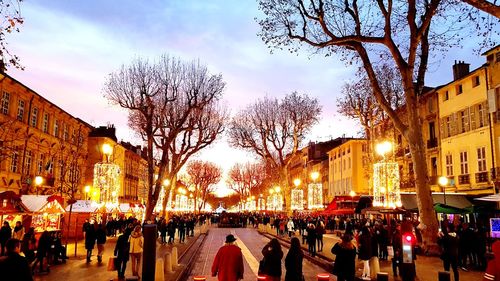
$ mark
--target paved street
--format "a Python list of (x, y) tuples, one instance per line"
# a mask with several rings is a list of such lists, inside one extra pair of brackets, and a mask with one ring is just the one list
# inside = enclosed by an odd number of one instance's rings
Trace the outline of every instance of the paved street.
[[(223, 245), (226, 235), (233, 234), (238, 239), (236, 243), (242, 250), (244, 257), (244, 280), (256, 280), (259, 262), (262, 258), (261, 250), (269, 241), (269, 239), (261, 235), (254, 228), (238, 228), (234, 229), (224, 228), (211, 228), (209, 233), (197, 259), (193, 268), (191, 275), (187, 280), (192, 280), (194, 276), (200, 275), (208, 277), (207, 280), (218, 280), (210, 276), (212, 263), (219, 248)], [(303, 269), (306, 280), (316, 280), (316, 274), (325, 270), (304, 259)], [(282, 279), (284, 279), (285, 270), (284, 265), (284, 259), (283, 257), (282, 270), (283, 274)], [(289, 250), (283, 246), (284, 258)]]

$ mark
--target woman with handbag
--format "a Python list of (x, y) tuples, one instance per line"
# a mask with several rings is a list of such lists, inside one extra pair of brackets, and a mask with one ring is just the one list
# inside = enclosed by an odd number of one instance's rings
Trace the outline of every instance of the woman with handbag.
[(283, 252), (280, 244), (276, 238), (274, 238), (262, 249), (262, 253), (264, 257), (263, 259), (265, 262), (263, 273), (267, 277), (266, 280), (269, 281), (280, 281), (282, 273), (281, 268), (281, 260), (283, 257)]
[(131, 259), (133, 276), (139, 276), (138, 271), (140, 263), (143, 250), (144, 239), (141, 230), (141, 225), (136, 225), (132, 233), (129, 240), (130, 246), (130, 255)]
[(335, 244), (331, 251), (336, 257), (333, 269), (333, 274), (337, 276), (337, 281), (354, 281), (355, 273), (355, 266), (356, 248), (351, 241), (352, 239), (351, 235), (346, 233), (341, 237), (342, 241)]
[(303, 281), (304, 279), (302, 269), (303, 256), (303, 252), (301, 248), (300, 241), (298, 238), (294, 237), (291, 240), (291, 245), (287, 255), (285, 259), (285, 268), (286, 270), (285, 281)]

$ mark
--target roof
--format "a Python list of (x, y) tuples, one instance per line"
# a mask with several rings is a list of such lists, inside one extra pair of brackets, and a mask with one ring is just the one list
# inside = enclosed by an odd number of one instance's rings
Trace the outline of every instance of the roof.
[(495, 50), (495, 49), (500, 47), (500, 45), (497, 45), (495, 46), (490, 49), (486, 51), (481, 54), (481, 55), (485, 56), (483, 55), (488, 55), (491, 51)]
[(96, 211), (97, 209), (97, 207), (94, 203), (93, 205), (91, 200), (78, 200), (74, 203), (66, 207), (66, 211), (69, 212), (71, 207), (72, 205), (72, 207), (71, 211), (77, 213), (91, 213)]
[(21, 198), (22, 203), (24, 204), (29, 212), (42, 212), (46, 210), (48, 208), (52, 210), (50, 211), (55, 211), (57, 210), (61, 212), (65, 212), (63, 208), (57, 200), (52, 200), (51, 202), (48, 198), (52, 196), (46, 195), (22, 195)]

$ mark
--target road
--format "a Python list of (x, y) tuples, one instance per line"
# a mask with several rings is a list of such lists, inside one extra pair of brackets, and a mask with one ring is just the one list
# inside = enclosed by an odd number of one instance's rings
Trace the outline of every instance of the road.
[[(187, 280), (193, 280), (193, 276), (205, 276), (209, 280), (218, 280), (214, 277), (210, 277), (212, 263), (218, 250), (224, 243), (226, 235), (232, 234), (237, 238), (236, 245), (241, 248), (244, 258), (244, 280), (257, 280), (257, 274), (259, 262), (262, 258), (261, 250), (269, 241), (269, 239), (261, 235), (254, 228), (237, 228), (233, 229), (225, 228), (214, 228), (210, 229), (209, 233), (202, 247), (193, 267), (191, 274)], [(325, 272), (325, 270), (304, 259), (303, 265), (303, 269), (305, 280), (316, 280), (316, 274)], [(282, 264), (282, 270), (283, 274), (282, 279), (284, 279), (285, 271), (283, 257)], [(282, 247), (285, 258), (288, 251), (286, 247)], [(336, 280), (333, 276), (330, 280)]]

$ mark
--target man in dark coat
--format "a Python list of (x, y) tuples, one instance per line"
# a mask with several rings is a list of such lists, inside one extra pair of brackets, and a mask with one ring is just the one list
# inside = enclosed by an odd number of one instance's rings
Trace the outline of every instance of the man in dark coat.
[(314, 224), (310, 223), (307, 229), (307, 238), (308, 250), (309, 254), (313, 257), (315, 257), (316, 253), (316, 237), (317, 239), (316, 230)]
[(116, 258), (115, 266), (118, 272), (118, 278), (120, 279), (124, 279), (125, 272), (126, 268), (126, 265), (129, 259), (130, 244), (129, 242), (130, 230), (126, 229), (123, 234), (119, 235), (119, 236), (116, 243), (114, 251), (114, 256), (115, 254)]
[(459, 255), (459, 238), (456, 232), (455, 233), (455, 228), (453, 224), (449, 224), (447, 233), (439, 240), (439, 242), (443, 248), (443, 252), (441, 258), (443, 260), (444, 270), (449, 271), (451, 265), (454, 275), (454, 280), (459, 281), (458, 263)]
[(86, 259), (87, 263), (90, 263), (91, 259), (92, 251), (95, 245), (96, 239), (96, 235), (95, 228), (94, 224), (90, 224), (90, 228), (89, 226), (85, 233), (85, 249), (87, 250), (87, 254)]
[(213, 277), (218, 276), (218, 281), (235, 281), (243, 279), (244, 270), (243, 257), (241, 250), (238, 246), (234, 245), (236, 238), (232, 235), (227, 235), (226, 238), (225, 245), (220, 248), (217, 253), (211, 268), (212, 275)]
[(1, 248), (0, 255), (4, 255), (4, 249), (7, 241), (11, 238), (12, 234), (12, 230), (7, 221), (4, 221), (3, 225), (0, 230), (0, 246)]
[(6, 243), (6, 256), (0, 258), (0, 264), (1, 280), (6, 281), (33, 281), (31, 272), (30, 267), (26, 259), (20, 255), (20, 241), (16, 239), (9, 239)]

